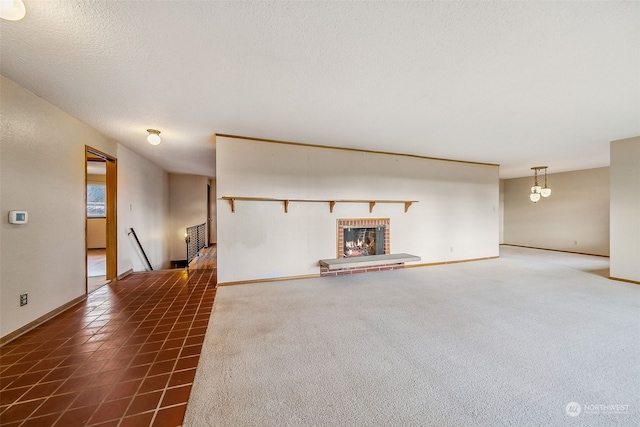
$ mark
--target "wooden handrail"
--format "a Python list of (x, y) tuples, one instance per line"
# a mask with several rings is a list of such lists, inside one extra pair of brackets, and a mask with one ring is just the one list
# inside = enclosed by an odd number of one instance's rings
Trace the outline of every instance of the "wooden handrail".
[(133, 228), (130, 228), (127, 234), (128, 235), (134, 234), (133, 235), (138, 246), (149, 268), (149, 271), (153, 271), (153, 268), (136, 234)]

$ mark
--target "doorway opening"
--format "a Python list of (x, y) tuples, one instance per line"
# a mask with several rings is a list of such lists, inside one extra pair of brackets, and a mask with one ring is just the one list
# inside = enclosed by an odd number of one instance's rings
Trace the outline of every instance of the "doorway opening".
[(117, 188), (116, 159), (88, 146), (85, 152), (85, 183), (86, 193), (85, 237), (86, 245), (86, 288), (87, 294), (115, 279), (117, 275), (117, 238), (116, 215), (116, 194)]

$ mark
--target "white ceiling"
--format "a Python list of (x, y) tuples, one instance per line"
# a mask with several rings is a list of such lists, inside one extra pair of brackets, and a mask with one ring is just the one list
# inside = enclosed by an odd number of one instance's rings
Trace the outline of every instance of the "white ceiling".
[[(531, 175), (530, 167), (545, 163), (550, 173), (609, 165), (609, 141), (640, 135), (640, 2), (466, 2), (276, 2), (25, 0), (28, 15), (20, 22), (1, 21), (0, 56), (2, 74), (170, 172), (215, 176), (215, 149), (211, 136), (220, 133), (501, 164), (501, 178)], [(145, 142), (147, 127), (162, 130), (163, 143), (154, 147)]]

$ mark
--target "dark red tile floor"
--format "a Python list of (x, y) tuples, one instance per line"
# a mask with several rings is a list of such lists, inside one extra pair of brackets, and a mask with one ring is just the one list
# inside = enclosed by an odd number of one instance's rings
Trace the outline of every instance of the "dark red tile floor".
[(135, 274), (105, 286), (90, 294), (86, 300), (0, 348), (0, 423), (3, 427), (50, 426), (170, 426), (181, 426), (216, 293), (216, 269), (203, 270), (172, 270)]

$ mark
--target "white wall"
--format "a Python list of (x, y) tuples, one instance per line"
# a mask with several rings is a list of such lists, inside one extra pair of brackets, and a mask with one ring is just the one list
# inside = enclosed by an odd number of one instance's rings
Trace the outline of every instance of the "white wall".
[[(1, 319), (0, 336), (5, 335), (85, 293), (85, 143), (115, 157), (117, 144), (108, 138), (4, 77), (1, 77), (0, 118), (0, 176), (0, 219), (1, 223), (0, 290)], [(8, 210), (25, 209), (29, 212), (29, 223), (25, 225), (12, 225), (7, 222)], [(29, 304), (19, 307), (19, 293), (29, 293)]]
[(529, 198), (530, 190), (534, 180), (533, 176), (522, 178), (503, 180), (504, 214), (504, 243), (518, 245), (599, 255), (609, 255), (609, 168), (597, 168), (548, 175), (548, 186), (553, 190), (550, 198), (543, 198), (537, 203), (532, 203)]
[(185, 228), (201, 224), (207, 223), (207, 205), (208, 177), (198, 175), (176, 174), (169, 174), (170, 202), (170, 219), (171, 226), (170, 230), (171, 240), (171, 260), (175, 261), (186, 260), (187, 256), (185, 237)]
[(610, 142), (611, 176), (611, 201), (610, 205), (611, 219), (611, 252), (610, 277), (640, 282), (640, 137)]
[(118, 200), (117, 204), (118, 228), (118, 275), (130, 269), (137, 271), (144, 271), (148, 269), (144, 257), (138, 247), (133, 236), (128, 233), (130, 228), (134, 229), (147, 256), (153, 268), (158, 269), (168, 268), (170, 264), (169, 201), (169, 174), (158, 166), (123, 146), (119, 145), (117, 150), (118, 162)]
[[(423, 257), (421, 263), (430, 263), (498, 256), (499, 220), (499, 190), (498, 167), (494, 166), (442, 161), (395, 155), (379, 154), (245, 140), (218, 136), (216, 140), (217, 164), (218, 277), (220, 283), (259, 279), (319, 274), (318, 260), (336, 257), (336, 220), (346, 218), (391, 218), (391, 253), (405, 252)], [(323, 199), (396, 199), (419, 200), (404, 214), (404, 204), (377, 204), (370, 215), (368, 204), (337, 204), (331, 214), (328, 203), (291, 202), (288, 213), (284, 213), (283, 203), (274, 202), (236, 201), (236, 212), (232, 214), (228, 200), (220, 200), (224, 196)]]
[[(129, 169), (145, 168), (155, 171), (153, 176), (160, 176), (159, 169), (143, 159), (127, 161), (127, 155), (117, 143), (6, 78), (0, 75), (0, 309), (0, 336), (3, 337), (86, 293), (85, 224), (85, 144), (119, 159), (118, 170), (119, 179), (127, 176)], [(126, 188), (119, 188), (119, 201), (129, 193), (153, 193), (158, 183), (150, 180), (134, 183)], [(8, 210), (28, 210), (30, 223), (24, 225), (7, 224)], [(140, 218), (153, 218), (156, 210), (163, 210), (162, 201), (154, 200), (141, 209)], [(118, 271), (127, 271), (127, 251), (120, 249)], [(130, 223), (127, 219), (119, 219), (119, 244), (122, 245), (122, 229)], [(29, 293), (29, 304), (19, 307), (19, 294)], [(162, 234), (166, 228), (158, 224), (151, 234)], [(157, 265), (165, 264), (167, 259), (157, 259)]]

